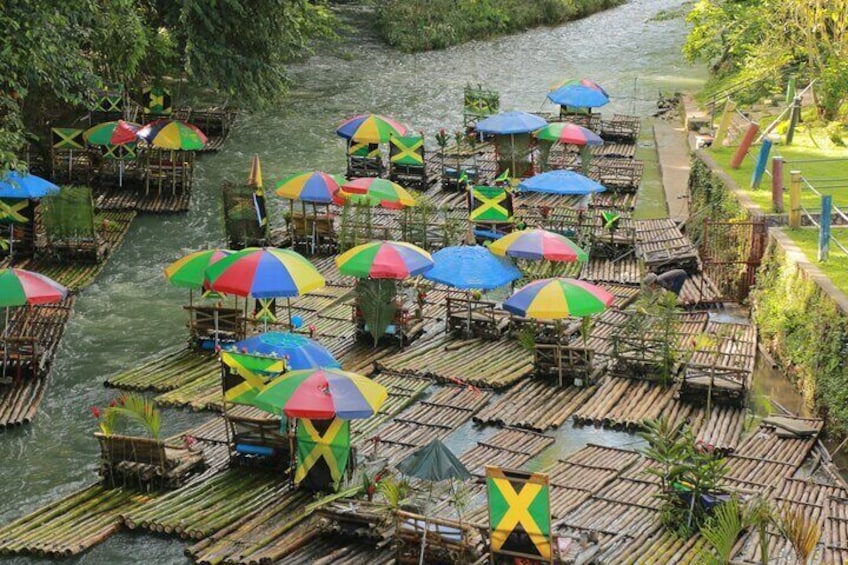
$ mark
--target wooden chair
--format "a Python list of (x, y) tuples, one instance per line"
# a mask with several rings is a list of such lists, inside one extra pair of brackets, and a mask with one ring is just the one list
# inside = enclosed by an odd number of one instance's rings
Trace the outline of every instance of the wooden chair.
[(280, 421), (276, 418), (258, 418), (225, 412), (225, 418), (230, 436), (229, 451), (231, 463), (246, 466), (279, 467), (287, 467), (291, 456), (291, 443), (288, 436), (280, 432)]
[(107, 435), (96, 431), (95, 436), (99, 442), (101, 450), (101, 476), (114, 485), (138, 483), (140, 488), (176, 488), (182, 485), (189, 474), (205, 465), (203, 451), (195, 451), (182, 447), (168, 446), (163, 441), (147, 438), (113, 434)]

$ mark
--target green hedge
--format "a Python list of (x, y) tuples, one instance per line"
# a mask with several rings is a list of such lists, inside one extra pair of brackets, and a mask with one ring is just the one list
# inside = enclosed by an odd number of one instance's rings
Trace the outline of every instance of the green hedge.
[(796, 265), (788, 262), (784, 252), (774, 239), (770, 239), (769, 245), (760, 270), (756, 287), (752, 294), (754, 320), (758, 327), (761, 340), (793, 379), (807, 401), (827, 418), (829, 432), (838, 435), (848, 434), (848, 364), (845, 359), (848, 352), (848, 318), (830, 297)]
[(378, 3), (376, 25), (384, 40), (391, 45), (403, 51), (412, 52), (444, 48), (471, 40), (520, 31), (542, 25), (555, 25), (622, 4), (626, 0), (386, 0)]
[(725, 185), (723, 181), (710, 170), (709, 166), (696, 156), (692, 157), (689, 181), (689, 203), (690, 215), (686, 225), (687, 234), (694, 243), (698, 244), (703, 240), (704, 224), (707, 219), (718, 220), (727, 220), (739, 218), (744, 215), (741, 206), (732, 193)]

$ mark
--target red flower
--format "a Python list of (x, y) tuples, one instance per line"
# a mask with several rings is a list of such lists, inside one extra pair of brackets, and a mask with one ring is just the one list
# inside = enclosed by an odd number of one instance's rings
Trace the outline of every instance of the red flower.
[(96, 406), (91, 406), (90, 409), (92, 415), (97, 419), (101, 418), (101, 413), (100, 409)]
[(115, 407), (117, 406), (117, 402), (116, 400), (112, 400), (109, 405), (111, 407)]

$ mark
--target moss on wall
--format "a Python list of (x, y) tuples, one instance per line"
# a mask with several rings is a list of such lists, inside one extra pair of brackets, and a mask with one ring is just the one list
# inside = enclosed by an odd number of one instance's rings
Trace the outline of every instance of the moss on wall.
[(795, 264), (787, 259), (785, 252), (775, 239), (771, 238), (758, 277), (757, 286), (752, 294), (753, 318), (759, 329), (761, 340), (795, 382), (809, 404), (827, 418), (829, 433), (840, 435), (848, 434), (848, 343), (848, 317), (828, 295)]

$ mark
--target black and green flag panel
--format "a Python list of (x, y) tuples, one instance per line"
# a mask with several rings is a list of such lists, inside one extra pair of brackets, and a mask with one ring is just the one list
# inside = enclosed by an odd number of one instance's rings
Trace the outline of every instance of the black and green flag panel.
[(339, 419), (325, 420), (317, 420), (299, 419), (297, 426), (297, 441), (295, 483), (314, 491), (338, 490), (343, 478), (350, 454), (350, 430), (349, 421)]
[(26, 214), (29, 212), (29, 207), (30, 201), (27, 199), (0, 199), (0, 224), (24, 224), (30, 221)]
[(486, 466), (486, 477), (491, 537), (491, 550), (493, 555), (504, 555), (552, 562), (550, 495), (549, 475)]
[(72, 128), (51, 128), (51, 134), (52, 146), (54, 149), (77, 150), (82, 150), (85, 146), (85, 141), (83, 137), (84, 129)]
[(166, 87), (162, 86), (151, 85), (144, 88), (142, 92), (142, 101), (145, 113), (156, 115), (170, 115), (172, 112), (172, 101), (170, 89)]

